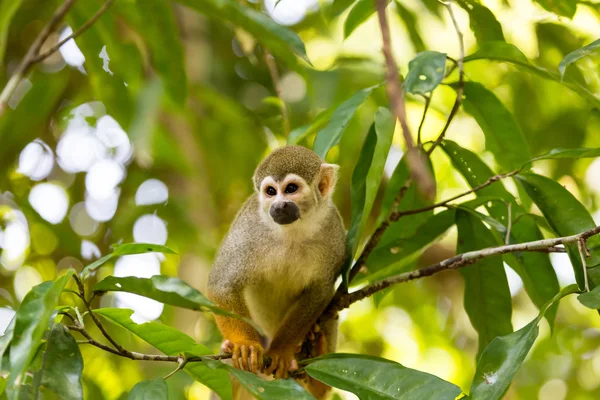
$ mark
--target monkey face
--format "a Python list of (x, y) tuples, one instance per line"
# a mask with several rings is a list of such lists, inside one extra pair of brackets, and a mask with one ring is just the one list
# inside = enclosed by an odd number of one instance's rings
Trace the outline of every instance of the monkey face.
[(270, 176), (266, 177), (261, 183), (259, 196), (262, 212), (279, 225), (286, 225), (291, 224), (300, 219), (314, 208), (318, 200), (313, 192), (313, 188), (302, 178), (294, 174), (288, 174), (281, 180), (276, 180)]

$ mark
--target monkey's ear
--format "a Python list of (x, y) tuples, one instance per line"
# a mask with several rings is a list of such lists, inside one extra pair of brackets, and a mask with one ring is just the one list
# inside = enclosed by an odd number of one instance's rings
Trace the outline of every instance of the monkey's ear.
[(320, 192), (323, 197), (331, 196), (335, 187), (337, 180), (337, 173), (339, 166), (335, 164), (322, 163), (320, 168), (320, 172), (318, 176), (318, 188)]

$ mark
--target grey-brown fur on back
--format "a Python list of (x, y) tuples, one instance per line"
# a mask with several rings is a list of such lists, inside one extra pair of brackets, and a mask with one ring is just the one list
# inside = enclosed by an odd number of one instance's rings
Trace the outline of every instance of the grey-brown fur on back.
[(254, 176), (254, 186), (258, 190), (260, 184), (265, 177), (272, 176), (276, 181), (280, 181), (288, 174), (292, 173), (298, 175), (307, 181), (310, 185), (320, 171), (320, 165), (325, 162), (314, 152), (302, 146), (293, 145), (280, 148), (274, 151), (266, 158), (261, 163), (256, 170)]

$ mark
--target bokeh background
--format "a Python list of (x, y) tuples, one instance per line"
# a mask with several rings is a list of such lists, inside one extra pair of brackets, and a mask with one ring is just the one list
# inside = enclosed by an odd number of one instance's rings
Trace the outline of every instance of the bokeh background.
[[(32, 286), (53, 278), (69, 267), (80, 268), (108, 252), (111, 243), (136, 241), (166, 244), (178, 252), (179, 256), (136, 255), (123, 257), (100, 269), (96, 280), (108, 275), (149, 277), (159, 273), (180, 277), (204, 292), (215, 250), (241, 204), (252, 191), (252, 171), (265, 155), (285, 142), (288, 131), (327, 121), (325, 112), (361, 89), (383, 82), (380, 31), (374, 15), (344, 40), (343, 27), (351, 1), (287, 0), (241, 1), (300, 34), (312, 66), (298, 59), (290, 62), (266, 55), (258, 39), (225, 17), (209, 17), (173, 2), (174, 26), (156, 26), (141, 37), (132, 0), (117, 0), (110, 10), (83, 36), (71, 41), (37, 67), (21, 82), (0, 125), (0, 332), (4, 331), (20, 301)], [(468, 390), (474, 373), (477, 339), (462, 306), (462, 278), (454, 271), (402, 285), (388, 292), (377, 307), (372, 298), (342, 311), (339, 350), (381, 356), (436, 375)], [(466, 76), (490, 88), (516, 116), (534, 156), (558, 147), (600, 147), (600, 114), (584, 100), (561, 85), (501, 63), (479, 61), (466, 64)], [(507, 393), (506, 399), (579, 400), (600, 398), (600, 320), (597, 313), (574, 304), (574, 296), (562, 300), (553, 335), (543, 321), (540, 337)], [(537, 65), (554, 70), (566, 54), (600, 37), (600, 5), (580, 0), (574, 18), (557, 17), (530, 0), (482, 0), (501, 23), (506, 41), (516, 45)], [(457, 38), (445, 8), (435, 0), (392, 1), (388, 9), (394, 52), (402, 73), (419, 50), (437, 50), (458, 58)], [(90, 347), (83, 347), (86, 399), (119, 399), (138, 381), (165, 375), (172, 366), (123, 359)], [(115, 305), (135, 309), (138, 321), (157, 320), (176, 327), (218, 351), (220, 337), (211, 316), (173, 308), (132, 294), (105, 295), (97, 306)], [(388, 106), (382, 87), (356, 112), (339, 146), (329, 152), (328, 161), (341, 165), (335, 200), (347, 224), (350, 216), (349, 178), (377, 106)], [(24, 0), (9, 25), (0, 81), (4, 85), (59, 2), (47, 0)], [(534, 168), (565, 185), (600, 220), (600, 159), (539, 161)], [(446, 136), (475, 151), (492, 166), (497, 165), (475, 120), (460, 111)], [(424, 140), (436, 139), (456, 96), (449, 86), (437, 88), (423, 130)], [(468, 188), (439, 149), (431, 156), (438, 182), (438, 199), (444, 199)], [(518, 276), (507, 267), (514, 309), (513, 324), (516, 330), (538, 315)], [(92, 0), (80, 1), (43, 48), (50, 48), (97, 11), (103, 2)], [(182, 372), (167, 381), (173, 399), (206, 399), (209, 391)], [(591, 55), (569, 68), (568, 74), (600, 94), (598, 56)], [(453, 230), (417, 258), (420, 266), (454, 255), (457, 233)], [(477, 48), (466, 11), (454, 6), (468, 55)], [(574, 282), (573, 271), (565, 254), (551, 254), (561, 286)], [(408, 119), (415, 132), (424, 106), (423, 98), (407, 96)], [(397, 129), (385, 171), (388, 177), (402, 156), (402, 136)], [(170, 60), (170, 74), (158, 74), (150, 60), (158, 45)], [(114, 334), (128, 348), (152, 352), (149, 346), (115, 327)], [(187, 78), (185, 103), (174, 100), (170, 86)], [(164, 45), (174, 31), (180, 44), (174, 48)], [(317, 129), (313, 129), (301, 143), (310, 147)], [(282, 107), (286, 108), (289, 121), (282, 119)], [(1, 0), (0, 10), (12, 1)], [(340, 391), (342, 398), (356, 398)]]

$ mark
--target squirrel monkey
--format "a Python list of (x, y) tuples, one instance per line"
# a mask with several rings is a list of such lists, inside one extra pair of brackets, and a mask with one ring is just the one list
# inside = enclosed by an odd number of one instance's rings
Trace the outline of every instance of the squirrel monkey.
[[(237, 215), (217, 254), (215, 264), (209, 275), (208, 297), (220, 306), (240, 315), (248, 317), (261, 328), (266, 337), (261, 337), (252, 326), (241, 320), (215, 315), (217, 324), (224, 338), (223, 349), (231, 353), (234, 367), (255, 373), (260, 372), (280, 378), (287, 378), (289, 372), (298, 368), (295, 353), (333, 296), (335, 281), (346, 259), (346, 233), (341, 217), (331, 198), (336, 182), (338, 166), (326, 163), (312, 151), (300, 146), (286, 146), (272, 152), (257, 168), (253, 177), (255, 193), (249, 197)], [(337, 333), (335, 328), (324, 328), (327, 351), (333, 351)], [(263, 348), (272, 361), (269, 366), (263, 366)]]

